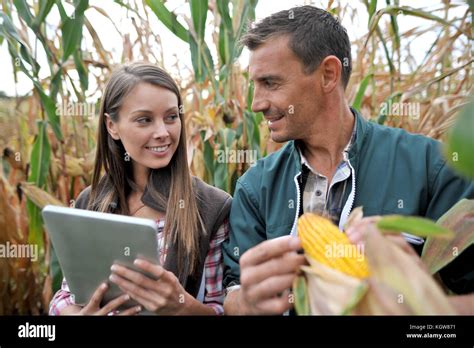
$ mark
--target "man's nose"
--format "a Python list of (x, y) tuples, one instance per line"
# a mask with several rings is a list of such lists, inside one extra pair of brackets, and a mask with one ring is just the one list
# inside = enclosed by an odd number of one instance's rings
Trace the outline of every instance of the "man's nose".
[(268, 109), (269, 109), (270, 105), (270, 103), (266, 97), (261, 93), (259, 88), (255, 87), (253, 95), (253, 98), (251, 107), (253, 112), (263, 112)]

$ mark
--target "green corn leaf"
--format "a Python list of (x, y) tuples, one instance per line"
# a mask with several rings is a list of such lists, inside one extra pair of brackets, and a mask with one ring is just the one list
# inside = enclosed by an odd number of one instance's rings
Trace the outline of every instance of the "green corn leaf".
[[(219, 43), (218, 41), (219, 54), (221, 59), (222, 65), (228, 64), (232, 56), (232, 51), (234, 47), (234, 37), (233, 33), (232, 20), (229, 14), (229, 0), (223, 0), (221, 1), (217, 1), (217, 5), (219, 13), (221, 17), (221, 22), (219, 30)], [(227, 75), (223, 78), (227, 79)]]
[(188, 30), (184, 28), (184, 26), (179, 23), (175, 14), (169, 11), (164, 4), (164, 2), (160, 0), (146, 0), (146, 3), (151, 9), (162, 23), (174, 34), (179, 38), (185, 42), (189, 42), (189, 35)]
[(351, 299), (348, 303), (346, 307), (342, 310), (341, 315), (351, 315), (354, 310), (366, 294), (369, 289), (368, 284), (367, 282), (361, 282), (360, 284), (355, 290)]
[(244, 118), (246, 130), (247, 137), (247, 141), (251, 150), (256, 150), (260, 157), (260, 132), (257, 121), (255, 113), (244, 110)]
[(29, 9), (29, 7), (25, 0), (14, 0), (13, 2), (16, 8), (19, 15), (25, 22), (29, 27), (31, 27), (33, 23), (33, 17)]
[(214, 160), (215, 162), (214, 155), (214, 150), (212, 146), (209, 141), (209, 140), (204, 141), (204, 137), (203, 134), (206, 131), (202, 131), (201, 134), (201, 138), (203, 141), (203, 148), (204, 146), (203, 152), (204, 162), (206, 170), (208, 182), (209, 184), (214, 185), (214, 177), (215, 169)]
[(368, 5), (369, 19), (369, 24), (376, 10), (377, 4), (377, 0), (371, 0), (370, 3), (369, 7)]
[(362, 103), (363, 97), (367, 88), (369, 82), (372, 77), (373, 79), (373, 73), (370, 73), (365, 76), (361, 82), (358, 90), (355, 97), (352, 107), (357, 110), (361, 110), (360, 109)]
[[(48, 63), (52, 72), (52, 63), (55, 59), (54, 53), (51, 51), (50, 47), (46, 41), (45, 37), (41, 31), (41, 24), (43, 24), (46, 17), (51, 10), (55, 2), (54, 0), (48, 0), (40, 1), (39, 6), (38, 14), (35, 16), (32, 14), (26, 0), (14, 0), (15, 6), (19, 15), (32, 30), (35, 35), (37, 39), (42, 45), (48, 58)], [(36, 71), (33, 71), (33, 75), (37, 76)]]
[(201, 42), (204, 41), (205, 33), (205, 29), (207, 16), (208, 6), (208, 0), (190, 0), (190, 5), (191, 15), (197, 40)]
[(214, 65), (211, 53), (206, 43), (204, 42), (198, 43), (190, 36), (189, 40), (191, 53), (191, 56), (196, 82), (201, 83), (208, 77), (213, 84), (217, 93), (218, 91), (217, 85), (214, 77)]
[(419, 217), (395, 215), (388, 215), (382, 217), (377, 223), (377, 227), (383, 232), (393, 233), (396, 232), (404, 232), (418, 236), (423, 237), (433, 236), (439, 238), (449, 238), (453, 237), (453, 233), (448, 229), (438, 225), (429, 219)]
[(47, 16), (51, 10), (56, 1), (54, 0), (44, 0), (39, 2), (39, 10), (37, 15), (34, 19), (32, 26), (34, 28), (39, 28), (39, 27), (44, 21)]
[[(28, 181), (34, 183), (37, 187), (42, 188), (45, 186), (50, 164), (51, 150), (47, 134), (47, 121), (38, 121), (38, 134), (34, 143), (30, 160), (31, 169)], [(27, 208), (29, 219), (29, 244), (38, 245), (40, 250), (44, 250), (42, 220), (39, 208), (31, 201), (28, 199)]]
[[(0, 29), (8, 39), (9, 45), (9, 50), (12, 57), (19, 63), (18, 66), (33, 83), (35, 89), (39, 95), (42, 104), (45, 110), (52, 128), (58, 140), (62, 141), (63, 139), (62, 133), (60, 127), (60, 122), (56, 112), (55, 102), (45, 93), (41, 84), (36, 77), (39, 65), (29, 52), (26, 45), (20, 38), (9, 17), (0, 12), (0, 17), (3, 21)], [(31, 70), (25, 66), (25, 62), (31, 65)], [(20, 45), (20, 52), (19, 54), (17, 43)], [(23, 59), (19, 59), (21, 55)]]
[(35, 89), (38, 93), (40, 97), (42, 104), (45, 109), (49, 122), (57, 139), (61, 141), (64, 139), (61, 131), (59, 118), (56, 112), (56, 106), (51, 97), (47, 96), (41, 86), (37, 81), (33, 81)]
[(88, 6), (88, 0), (75, 0), (76, 5), (73, 17), (62, 18), (62, 33), (63, 55), (62, 60), (65, 61), (77, 50), (80, 49), (80, 45), (82, 40), (82, 31), (84, 20), (84, 13)]
[(228, 175), (229, 175), (227, 167), (228, 167), (226, 162), (222, 163), (217, 161), (215, 165), (214, 180), (214, 182), (215, 186), (225, 191), (229, 190), (228, 189), (227, 185), (228, 181)]
[(83, 62), (82, 56), (82, 52), (80, 50), (76, 50), (73, 54), (73, 56), (76, 68), (78, 72), (80, 81), (81, 87), (84, 93), (88, 88), (88, 73), (86, 67)]
[(449, 164), (462, 174), (469, 178), (474, 178), (474, 97), (461, 111), (453, 127), (449, 132), (444, 152)]
[(301, 275), (296, 278), (293, 284), (294, 306), (296, 313), (301, 316), (310, 315), (310, 309), (308, 297), (308, 293), (307, 284), (304, 276)]
[(366, 45), (369, 39), (372, 34), (376, 29), (378, 27), (378, 23), (381, 17), (385, 14), (394, 15), (398, 15), (403, 14), (435, 21), (444, 25), (448, 26), (452, 26), (459, 30), (455, 25), (447, 21), (440, 17), (434, 15), (430, 13), (407, 6), (388, 6), (378, 11), (373, 15), (369, 24), (369, 33), (367, 37), (365, 45)]
[(50, 163), (50, 158), (51, 150), (47, 135), (47, 121), (38, 121), (38, 134), (35, 140), (32, 151), (30, 162), (31, 160), (30, 174), (28, 178), (28, 182), (33, 182), (37, 187), (41, 188), (45, 185)]
[(237, 12), (238, 8), (234, 2), (234, 6), (233, 17), (240, 15), (240, 21), (238, 27), (235, 34), (234, 41), (236, 44), (232, 52), (233, 52), (233, 56), (231, 60), (232, 61), (240, 56), (243, 47), (241, 44), (237, 44), (241, 39), (242, 35), (245, 31), (247, 26), (250, 22), (255, 20), (255, 9), (259, 0), (248, 0), (243, 2), (244, 3), (242, 12)]
[(24, 68), (28, 77), (32, 78), (28, 68), (24, 64), (21, 60), (22, 60), (31, 66), (31, 70), (34, 76), (37, 76), (40, 67), (38, 63), (31, 54), (28, 47), (20, 37), (11, 20), (4, 12), (0, 12), (0, 30), (3, 36), (7, 39), (10, 53), (15, 62), (15, 66), (19, 66), (20, 68)]

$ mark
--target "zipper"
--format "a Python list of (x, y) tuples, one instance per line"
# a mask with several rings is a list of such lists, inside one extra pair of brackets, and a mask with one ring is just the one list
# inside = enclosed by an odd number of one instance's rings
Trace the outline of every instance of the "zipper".
[(299, 215), (300, 208), (300, 204), (301, 196), (300, 198), (301, 193), (300, 192), (300, 188), (298, 182), (298, 178), (301, 174), (301, 170), (299, 173), (295, 175), (294, 180), (296, 186), (297, 194), (297, 206), (295, 218), (293, 226), (291, 230), (290, 235), (295, 236), (297, 236), (296, 225), (297, 227), (297, 222)]
[(348, 198), (349, 200), (350, 198), (348, 209), (346, 212), (347, 203), (343, 210), (339, 223), (339, 228), (342, 232), (343, 226), (347, 220), (350, 213), (353, 207), (353, 205), (355, 200), (356, 186), (355, 171), (351, 164), (349, 159), (348, 158), (347, 152), (344, 152), (344, 157), (348, 164), (351, 169), (352, 183), (352, 190)]

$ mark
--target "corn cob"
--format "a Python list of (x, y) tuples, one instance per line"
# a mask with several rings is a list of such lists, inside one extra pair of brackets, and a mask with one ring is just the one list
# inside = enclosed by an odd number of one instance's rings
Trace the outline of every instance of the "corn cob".
[(348, 275), (361, 279), (369, 276), (369, 271), (366, 259), (361, 255), (357, 256), (355, 250), (356, 246), (351, 243), (345, 234), (338, 229), (331, 221), (323, 217), (309, 213), (305, 213), (298, 219), (298, 232), (305, 253), (313, 259), (318, 262)]

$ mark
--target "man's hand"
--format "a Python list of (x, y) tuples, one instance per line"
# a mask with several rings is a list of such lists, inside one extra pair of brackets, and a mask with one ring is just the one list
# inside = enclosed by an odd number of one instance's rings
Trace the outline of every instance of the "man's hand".
[[(369, 217), (366, 217), (355, 223), (346, 231), (346, 235), (351, 242), (356, 245), (365, 245), (365, 234), (367, 230), (371, 225), (375, 225), (381, 218), (380, 216), (373, 216)], [(413, 257), (414, 262), (424, 270), (428, 272), (426, 267), (419, 256), (413, 248), (405, 239), (401, 234), (394, 233), (392, 234), (385, 233), (384, 236), (386, 238), (396, 245), (402, 250), (409, 255)]]
[(297, 252), (301, 247), (300, 241), (297, 238), (290, 236), (283, 237), (265, 241), (249, 250), (243, 254), (240, 260), (241, 276), (241, 289), (230, 294), (226, 300), (235, 301), (233, 305), (224, 306), (228, 309), (232, 309), (226, 314), (271, 315), (279, 315), (290, 309), (293, 305), (289, 298), (290, 291), (294, 279), (298, 273), (300, 266), (307, 263), (305, 257)]

